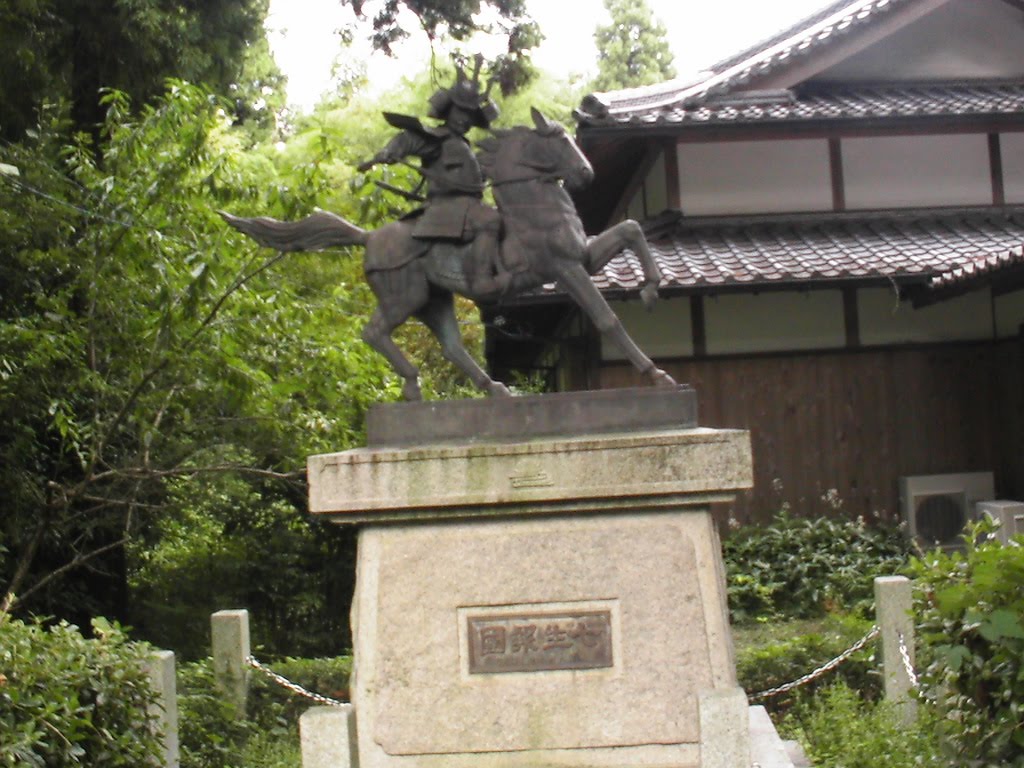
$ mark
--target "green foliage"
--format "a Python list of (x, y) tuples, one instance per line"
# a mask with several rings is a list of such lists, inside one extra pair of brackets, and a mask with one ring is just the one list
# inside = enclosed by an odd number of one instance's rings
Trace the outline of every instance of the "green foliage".
[[(314, 702), (291, 693), (259, 673), (252, 672), (249, 719), (237, 722), (231, 707), (216, 690), (209, 659), (179, 667), (178, 680), (183, 768), (283, 768), (300, 766), (298, 730), (298, 718)], [(351, 671), (351, 657), (316, 659), (285, 659), (271, 665), (273, 670), (310, 691), (338, 700), (347, 700), (348, 682)]]
[[(352, 590), (355, 558), (355, 533), (351, 529), (308, 519), (302, 512), (303, 501), (277, 492), (274, 487), (255, 487), (243, 477), (231, 474), (209, 474), (192, 479), (178, 478), (168, 482), (168, 507), (180, 511), (157, 520), (131, 544), (132, 621), (141, 633), (174, 649), (181, 659), (201, 658), (209, 652), (209, 615), (222, 608), (245, 607), (253, 617), (253, 641), (257, 646), (300, 654), (314, 654), (349, 646), (347, 603)], [(254, 459), (240, 456), (239, 464)]]
[(596, 91), (607, 91), (661, 82), (676, 77), (665, 26), (654, 18), (646, 0), (605, 0), (605, 6), (611, 16), (610, 24), (598, 27), (594, 35), (598, 53), (598, 75), (592, 87)]
[(1024, 537), (1016, 536), (1008, 547), (991, 538), (992, 522), (983, 521), (968, 529), (965, 553), (934, 551), (913, 562), (913, 572), (920, 595), (918, 606), (920, 639), (925, 645), (926, 667), (921, 675), (925, 697), (941, 714), (940, 731), (957, 766), (1024, 766), (1024, 577)]
[(155, 700), (143, 665), (148, 651), (147, 646), (128, 642), (120, 628), (98, 618), (93, 623), (94, 639), (85, 639), (76, 627), (62, 623), (50, 627), (16, 620), (0, 620), (0, 765), (13, 767), (122, 766), (129, 768), (153, 764), (161, 750), (147, 709)]
[(757, 616), (763, 617), (777, 615), (799, 617), (819, 615), (823, 612), (842, 609), (866, 610), (872, 600), (874, 576), (897, 574), (906, 568), (909, 546), (899, 530), (867, 526), (862, 519), (828, 518), (794, 518), (783, 511), (767, 526), (752, 526), (735, 531), (723, 544), (729, 604), (734, 620), (741, 621)]
[[(762, 623), (734, 629), (739, 684), (751, 695), (791, 682), (836, 657), (864, 636), (871, 627), (871, 620), (849, 616), (831, 615), (818, 620)], [(785, 693), (766, 698), (761, 702), (774, 716), (806, 703), (824, 686), (832, 685), (838, 678), (870, 700), (879, 698), (881, 681), (875, 670), (874, 646), (869, 645), (851, 657), (836, 670), (817, 680)]]
[[(393, 0), (378, 7), (373, 21), (374, 33), (372, 39), (374, 47), (389, 54), (395, 43), (409, 36), (409, 32), (400, 25), (399, 15), (404, 8), (418, 17), (419, 25), (432, 42), (443, 36), (457, 42), (467, 41), (478, 31), (501, 35), (507, 39), (506, 52), (492, 62), (491, 73), (505, 96), (527, 85), (535, 74), (527, 52), (539, 44), (542, 38), (539, 28), (526, 14), (526, 0), (423, 0)], [(481, 26), (480, 15), (485, 6), (497, 13), (497, 22)], [(364, 0), (342, 0), (349, 3), (361, 15)]]
[(223, 91), (238, 78), (247, 46), (264, 37), (262, 26), (269, 0), (214, 0), (185, 4), (163, 0), (109, 0), (100, 4), (87, 0), (29, 0), (0, 6), (0, 71), (4, 71), (4, 82), (0, 86), (0, 136), (14, 141), (36, 126), (38, 112), (46, 102), (68, 101), (75, 129), (92, 132), (103, 120), (104, 111), (99, 102), (101, 88), (116, 88), (128, 94), (138, 104), (149, 102), (162, 94), (167, 77), (206, 82)]
[[(346, 254), (294, 256), (285, 265), (277, 254), (261, 252), (223, 224), (215, 209), (282, 215), (283, 208), (310, 211), (327, 177), (314, 168), (309, 186), (297, 185), (232, 132), (217, 100), (201, 88), (177, 83), (160, 103), (135, 118), (124, 96), (110, 93), (101, 165), (82, 144), (62, 145), (58, 133), (3, 150), (1, 161), (20, 168), (20, 177), (0, 176), (0, 274), (0, 488), (7, 504), (0, 539), (11, 554), (0, 563), (7, 610), (26, 599), (37, 612), (84, 618), (91, 614), (128, 615), (121, 596), (128, 569), (137, 571), (134, 585), (169, 611), (163, 626), (152, 622), (154, 611), (139, 611), (156, 642), (201, 590), (220, 546), (250, 565), (234, 591), (218, 592), (232, 607), (252, 602), (258, 625), (269, 627), (268, 644), (284, 651), (339, 651), (344, 640), (343, 619), (322, 607), (343, 605), (347, 584), (307, 574), (345, 571), (346, 538), (305, 522), (304, 456), (353, 446), (362, 439), (363, 416), (370, 403), (395, 396), (384, 363), (358, 339), (369, 302), (358, 259)], [(312, 616), (333, 616), (322, 632), (304, 625)], [(200, 599), (191, 610), (209, 612)], [(131, 541), (129, 562), (120, 552)]]
[(257, 733), (253, 722), (236, 719), (234, 707), (216, 687), (211, 663), (208, 659), (203, 661), (178, 665), (176, 677), (179, 718), (179, 744), (182, 768), (235, 768), (243, 765), (240, 758), (248, 739)]
[(813, 765), (819, 768), (912, 768), (941, 765), (934, 736), (934, 722), (928, 710), (920, 711), (916, 724), (903, 726), (898, 709), (890, 702), (867, 701), (846, 683), (839, 682), (823, 690), (813, 699), (796, 708), (783, 723), (780, 730), (788, 736), (801, 741)]
[[(349, 684), (352, 668), (352, 656), (323, 658), (286, 658), (267, 664), (273, 671), (308, 690), (338, 701), (349, 701)], [(291, 692), (258, 672), (253, 672), (251, 691), (251, 718), (265, 729), (278, 725), (295, 726), (303, 712), (311, 706), (316, 706), (315, 702)]]

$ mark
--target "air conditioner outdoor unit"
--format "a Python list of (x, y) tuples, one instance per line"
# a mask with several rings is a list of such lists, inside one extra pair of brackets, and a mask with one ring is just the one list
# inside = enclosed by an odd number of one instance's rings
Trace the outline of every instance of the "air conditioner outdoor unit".
[(925, 550), (938, 546), (944, 549), (955, 549), (962, 546), (961, 534), (965, 525), (974, 517), (976, 502), (992, 499), (995, 494), (993, 472), (980, 472), (901, 477), (899, 481), (901, 511), (909, 536)]
[(976, 506), (977, 516), (987, 515), (1001, 524), (996, 532), (997, 538), (1005, 544), (1009, 543), (1011, 537), (1019, 534), (1024, 536), (1024, 502), (1005, 500), (980, 501)]

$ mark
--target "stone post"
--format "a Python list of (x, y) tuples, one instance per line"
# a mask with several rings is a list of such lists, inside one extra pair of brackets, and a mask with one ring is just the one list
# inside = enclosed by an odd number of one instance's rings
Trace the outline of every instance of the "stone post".
[(302, 762), (303, 768), (352, 768), (356, 765), (355, 754), (355, 734), (354, 713), (351, 705), (313, 707), (304, 712), (299, 721)]
[(916, 717), (916, 703), (910, 694), (913, 685), (901, 652), (901, 637), (912, 669), (915, 662), (914, 624), (912, 610), (912, 593), (910, 580), (903, 576), (875, 577), (874, 584), (877, 623), (880, 628), (884, 679), (884, 690), (886, 698), (898, 703), (904, 723), (911, 724)]
[(742, 688), (735, 687), (701, 692), (698, 697), (699, 707), (701, 768), (733, 768), (751, 765), (751, 752), (749, 728), (748, 700)]
[(159, 650), (153, 652), (147, 661), (146, 668), (153, 690), (157, 697), (156, 701), (150, 708), (150, 713), (155, 719), (155, 724), (161, 736), (162, 746), (162, 767), (167, 768), (179, 768), (178, 715), (175, 674), (175, 657), (173, 651)]
[(243, 719), (246, 714), (249, 680), (249, 668), (246, 660), (250, 655), (249, 617), (247, 610), (226, 610), (214, 613), (211, 617), (213, 664), (215, 678), (218, 686), (235, 708), (237, 719)]

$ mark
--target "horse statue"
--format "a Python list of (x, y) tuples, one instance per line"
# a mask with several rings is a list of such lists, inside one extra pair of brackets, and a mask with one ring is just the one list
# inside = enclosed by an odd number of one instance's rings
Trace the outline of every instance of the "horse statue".
[(265, 217), (243, 218), (221, 212), (228, 223), (264, 246), (284, 252), (364, 245), (364, 272), (378, 303), (362, 333), (363, 340), (385, 357), (402, 380), (405, 400), (421, 400), (417, 369), (393, 341), (392, 333), (412, 316), (422, 321), (437, 338), (445, 358), (459, 368), (477, 388), (492, 396), (510, 396), (507, 386), (490, 378), (464, 349), (454, 309), (453, 294), (458, 293), (478, 303), (493, 301), (555, 282), (645, 377), (657, 385), (676, 385), (674, 380), (637, 347), (590, 278), (626, 247), (640, 259), (645, 278), (640, 297), (649, 309), (655, 301), (661, 276), (638, 223), (628, 219), (589, 239), (567, 190), (578, 190), (591, 182), (594, 174), (590, 163), (564, 129), (533, 108), (533, 125), (491, 130), (491, 136), (477, 143), (480, 167), (491, 186), (504, 227), (498, 256), (510, 276), (505, 289), (482, 294), (471, 289), (464, 263), (467, 246), (456, 242), (416, 240), (412, 235), (413, 221), (409, 216), (369, 232), (336, 215), (321, 211), (296, 222), (283, 222)]

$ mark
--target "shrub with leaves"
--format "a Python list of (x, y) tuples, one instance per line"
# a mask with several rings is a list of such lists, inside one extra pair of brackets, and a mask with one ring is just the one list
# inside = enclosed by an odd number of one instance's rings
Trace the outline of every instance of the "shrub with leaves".
[[(791, 682), (831, 660), (850, 647), (870, 630), (871, 621), (853, 616), (830, 615), (822, 619), (750, 624), (737, 628), (735, 634), (738, 683), (751, 695)], [(807, 702), (822, 687), (834, 684), (837, 680), (860, 692), (863, 697), (872, 700), (879, 698), (881, 679), (875, 672), (877, 666), (873, 645), (868, 645), (831, 673), (788, 692), (753, 702), (764, 705), (772, 715), (783, 714), (796, 705)]]
[[(216, 688), (210, 659), (179, 666), (178, 682), (182, 768), (291, 768), (300, 768), (298, 719), (314, 702), (289, 691), (257, 672), (251, 673), (248, 719), (237, 720), (232, 706)], [(269, 665), (273, 670), (310, 691), (341, 701), (348, 700), (348, 683), (351, 670), (351, 656), (332, 658), (305, 659), (289, 658)]]
[(903, 726), (899, 713), (891, 702), (869, 702), (841, 681), (823, 690), (812, 700), (800, 706), (782, 723), (781, 730), (786, 736), (796, 738), (803, 744), (814, 766), (818, 768), (911, 768), (942, 765), (937, 752), (931, 715), (923, 710), (914, 726)]
[(136, 767), (154, 765), (161, 749), (147, 709), (155, 700), (143, 666), (149, 647), (129, 642), (120, 629), (102, 619), (93, 620), (94, 639), (87, 639), (72, 625), (61, 623), (50, 627), (0, 617), (0, 762), (2, 766), (61, 768), (68, 766)]
[(922, 673), (923, 695), (941, 713), (940, 730), (957, 766), (1024, 766), (1024, 573), (1024, 537), (1018, 536), (1006, 547), (991, 537), (993, 523), (983, 521), (970, 528), (965, 536), (966, 552), (945, 553), (937, 549), (912, 563), (919, 594), (918, 607), (920, 639), (925, 643), (926, 665)]
[(898, 573), (905, 569), (908, 558), (908, 543), (897, 529), (868, 526), (862, 519), (796, 518), (782, 512), (767, 526), (750, 526), (738, 530), (724, 542), (723, 550), (726, 568), (729, 605), (735, 622), (758, 616), (808, 617), (842, 609), (863, 611), (872, 603), (873, 577)]

